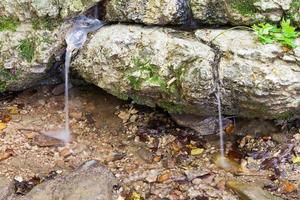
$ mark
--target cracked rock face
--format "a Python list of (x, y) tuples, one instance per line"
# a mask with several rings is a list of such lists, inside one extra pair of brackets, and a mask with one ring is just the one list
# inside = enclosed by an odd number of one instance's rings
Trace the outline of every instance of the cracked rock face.
[[(247, 117), (256, 116), (270, 118), (284, 118), (291, 115), (299, 109), (300, 105), (300, 69), (299, 62), (300, 58), (297, 54), (299, 47), (293, 51), (285, 52), (281, 46), (274, 44), (263, 45), (257, 41), (256, 35), (252, 32), (236, 30), (229, 31), (219, 30), (199, 30), (195, 34), (203, 40), (208, 41), (215, 38), (213, 43), (218, 46), (223, 53), (223, 55), (219, 64), (220, 77), (223, 83), (223, 105), (227, 114), (238, 114)], [(216, 38), (215, 37), (223, 31), (221, 35)]]
[(49, 69), (53, 66), (57, 55), (62, 54), (64, 43), (64, 29), (62, 28), (67, 26), (58, 27), (51, 31), (49, 30), (34, 30), (31, 24), (22, 24), (16, 28), (16, 31), (4, 31), (0, 32), (0, 55), (1, 53), (0, 62), (0, 91), (9, 90), (13, 91), (20, 90), (30, 87), (38, 81), (47, 77)]
[[(296, 56), (298, 50), (286, 52), (279, 46), (274, 44), (263, 45), (258, 42), (254, 33), (243, 31), (229, 31), (210, 29), (199, 30), (194, 34), (163, 28), (149, 28), (138, 26), (112, 25), (101, 29), (93, 35), (91, 39), (72, 64), (83, 78), (115, 95), (124, 99), (130, 98), (139, 103), (153, 106), (158, 105), (173, 113), (190, 113), (205, 116), (210, 116), (216, 113), (214, 90), (214, 76), (213, 72), (217, 67), (220, 72), (220, 77), (223, 83), (222, 97), (223, 111), (224, 115), (233, 115), (252, 118), (256, 117), (265, 118), (283, 118), (290, 117), (299, 110), (300, 100), (300, 68), (297, 64), (300, 58)], [(221, 32), (225, 32), (213, 41), (214, 49), (206, 44)], [(216, 58), (221, 57), (220, 61), (216, 62)], [(220, 48), (219, 52), (214, 48)], [(216, 53), (222, 54), (216, 57)]]
[(63, 17), (61, 18), (69, 17), (84, 11), (93, 6), (98, 2), (101, 2), (101, 0), (44, 0), (0, 0), (0, 17), (3, 16), (16, 18), (22, 21), (27, 21), (32, 19), (33, 20), (38, 17), (47, 17), (54, 18)]
[(72, 65), (86, 80), (102, 88), (115, 95), (124, 99), (131, 97), (137, 102), (151, 106), (159, 105), (173, 112), (188, 110), (192, 112), (203, 113), (207, 112), (215, 107), (212, 97), (209, 95), (213, 90), (214, 86), (211, 68), (211, 62), (213, 62), (214, 54), (210, 47), (200, 42), (190, 33), (175, 31), (171, 29), (163, 28), (150, 28), (139, 26), (113, 25), (101, 29), (95, 34), (76, 58)]
[(184, 0), (163, 0), (161, 1), (153, 0), (109, 0), (106, 6), (106, 20), (110, 21), (127, 22), (132, 22), (148, 24), (157, 24), (161, 25), (170, 24), (184, 24), (188, 19), (190, 13), (189, 11), (188, 2)]

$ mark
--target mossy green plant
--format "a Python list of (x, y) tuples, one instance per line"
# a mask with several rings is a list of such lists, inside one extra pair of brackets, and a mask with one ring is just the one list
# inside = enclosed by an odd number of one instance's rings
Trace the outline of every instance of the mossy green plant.
[(157, 104), (161, 107), (170, 113), (177, 114), (181, 114), (185, 111), (185, 107), (187, 106), (182, 105), (167, 101), (161, 101)]
[(290, 8), (287, 13), (287, 17), (294, 21), (299, 21), (300, 19), (300, 11), (299, 13), (300, 7), (300, 0), (293, 0), (291, 4), (290, 3)]
[(20, 23), (19, 21), (11, 17), (0, 17), (0, 32), (3, 31), (7, 31), (5, 30), (12, 31), (16, 31), (17, 27)]
[(31, 62), (33, 60), (35, 52), (36, 45), (35, 40), (35, 38), (28, 38), (21, 40), (18, 48), (21, 56), (23, 58), (28, 62)]
[(144, 86), (156, 87), (160, 87), (163, 91), (166, 91), (167, 87), (167, 83), (166, 82), (159, 74), (159, 70), (157, 66), (150, 63), (150, 61), (145, 59), (135, 58), (132, 63), (133, 63), (133, 68), (129, 73), (127, 77), (128, 80), (131, 87), (135, 90), (139, 90)]
[(296, 38), (300, 35), (300, 33), (296, 31), (296, 28), (291, 25), (290, 19), (285, 20), (284, 18), (281, 22), (280, 27), (277, 27), (277, 25), (273, 25), (268, 23), (261, 23), (257, 25), (253, 25), (252, 28), (258, 36), (260, 41), (264, 44), (268, 44), (272, 43), (277, 42), (284, 46), (291, 48), (296, 48), (297, 46), (295, 43)]
[(276, 116), (275, 118), (279, 120), (288, 120), (293, 119), (296, 114), (296, 112), (294, 111), (288, 111), (281, 113), (276, 115)]
[(228, 5), (232, 8), (240, 13), (241, 15), (246, 16), (254, 16), (257, 11), (257, 9), (254, 4), (259, 0), (226, 0), (227, 5)]
[(13, 81), (17, 79), (18, 72), (17, 71), (13, 73), (10, 70), (6, 69), (2, 66), (0, 66), (0, 93), (5, 91), (7, 87), (7, 84), (9, 81)]
[(58, 19), (53, 19), (49, 17), (46, 17), (42, 18), (37, 18), (32, 20), (32, 25), (33, 29), (38, 30), (44, 29), (48, 30), (52, 30), (59, 24), (60, 20)]

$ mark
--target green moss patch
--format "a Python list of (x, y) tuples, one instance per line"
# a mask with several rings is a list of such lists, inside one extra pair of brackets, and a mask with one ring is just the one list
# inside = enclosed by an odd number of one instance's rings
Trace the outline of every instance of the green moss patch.
[(293, 20), (294, 21), (299, 21), (300, 19), (300, 11), (299, 13), (300, 7), (300, 0), (293, 0), (291, 4), (290, 3), (290, 8), (287, 13), (287, 17)]
[(58, 19), (54, 19), (47, 17), (43, 17), (45, 18), (37, 18), (33, 20), (32, 21), (32, 25), (33, 29), (38, 30), (44, 29), (48, 30), (52, 30), (56, 27), (57, 27), (60, 22), (60, 20)]
[(10, 31), (16, 31), (17, 27), (20, 23), (19, 21), (13, 18), (9, 17), (0, 17), (0, 32), (3, 31), (9, 30)]
[(20, 44), (18, 48), (21, 56), (23, 58), (27, 61), (30, 62), (33, 60), (35, 52), (36, 45), (35, 40), (34, 38), (26, 38), (28, 39), (24, 39), (20, 41)]
[(133, 68), (129, 73), (127, 77), (128, 80), (131, 87), (135, 90), (139, 90), (144, 86), (156, 87), (160, 87), (163, 91), (166, 91), (167, 87), (167, 83), (166, 82), (163, 78), (159, 76), (159, 68), (155, 65), (151, 64), (150, 61), (137, 58), (133, 60)]
[(2, 66), (0, 66), (0, 92), (4, 92), (6, 90), (7, 86), (7, 82), (16, 80), (17, 78), (17, 72), (13, 73), (10, 70), (6, 69)]
[(235, 9), (236, 10), (241, 14), (244, 16), (253, 16), (257, 11), (257, 9), (254, 4), (255, 3), (259, 0), (227, 0), (227, 4), (229, 4), (231, 8)]

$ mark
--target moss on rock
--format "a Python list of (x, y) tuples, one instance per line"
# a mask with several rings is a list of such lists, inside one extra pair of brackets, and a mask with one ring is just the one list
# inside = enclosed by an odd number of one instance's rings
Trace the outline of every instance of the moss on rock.
[(236, 10), (241, 14), (244, 16), (253, 16), (257, 11), (257, 9), (254, 4), (255, 3), (259, 0), (228, 0), (226, 1), (230, 7)]
[(21, 57), (24, 58), (27, 62), (31, 62), (33, 60), (35, 52), (36, 45), (35, 40), (35, 38), (27, 38), (25, 39), (24, 39), (20, 41), (19, 50)]
[(3, 31), (7, 31), (5, 30), (12, 31), (16, 31), (17, 27), (20, 23), (19, 21), (11, 17), (0, 17), (0, 32)]

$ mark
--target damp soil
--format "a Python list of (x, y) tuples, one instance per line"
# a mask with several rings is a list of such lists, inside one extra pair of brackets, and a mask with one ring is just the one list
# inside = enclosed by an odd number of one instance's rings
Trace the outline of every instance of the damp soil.
[[(42, 131), (64, 126), (64, 94), (57, 91), (60, 86), (44, 86), (30, 89), (0, 100), (0, 176), (5, 176), (16, 182), (16, 192), (24, 195), (44, 178), (49, 179), (71, 172), (86, 160), (95, 159), (106, 165), (121, 182), (120, 186), (117, 190), (120, 199), (168, 199), (172, 200), (183, 199), (232, 199), (240, 199), (230, 186), (229, 181), (258, 186), (272, 195), (284, 199), (299, 199), (300, 159), (300, 133), (291, 133), (271, 132), (260, 135), (250, 129), (244, 136), (233, 133), (225, 138), (225, 151), (232, 164), (226, 169), (222, 169), (218, 164), (219, 142), (218, 136), (202, 136), (192, 130), (178, 126), (171, 119), (169, 115), (161, 110), (136, 105), (132, 102), (121, 101), (100, 89), (91, 86), (75, 87), (70, 90), (70, 127), (73, 139), (66, 146), (59, 141), (41, 135)], [(35, 184), (29, 187), (19, 183), (28, 180), (35, 180)], [(236, 127), (240, 122), (236, 120)], [(244, 125), (248, 121), (243, 119)]]

